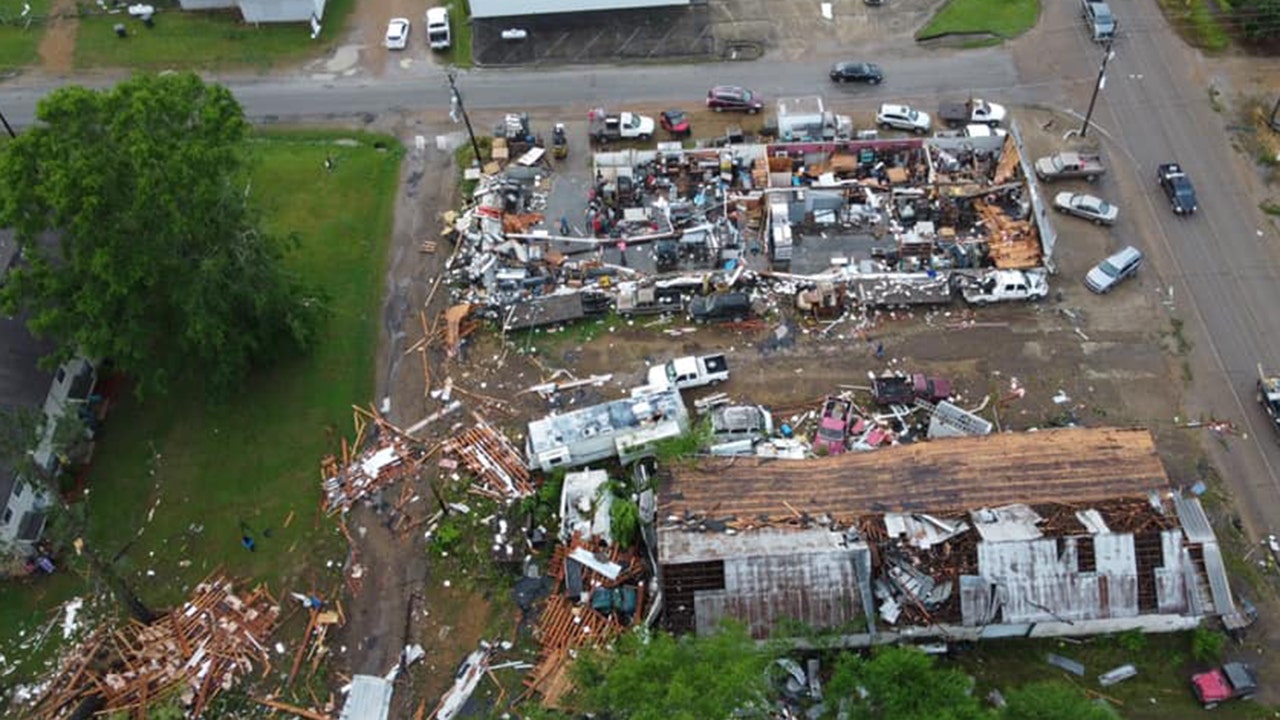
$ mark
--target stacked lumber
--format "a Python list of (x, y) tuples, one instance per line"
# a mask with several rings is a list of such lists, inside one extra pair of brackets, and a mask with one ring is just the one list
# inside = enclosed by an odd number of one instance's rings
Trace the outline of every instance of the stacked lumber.
[[(421, 449), (402, 432), (378, 415), (369, 414), (377, 431), (361, 451), (352, 456), (344, 442), (342, 462), (332, 456), (325, 457), (321, 463), (324, 508), (331, 515), (347, 511), (359, 500), (405, 477), (417, 472), (421, 464)], [(357, 445), (364, 434), (363, 427), (359, 427)]]
[(534, 488), (530, 480), (530, 474), (521, 455), (514, 447), (506, 436), (477, 415), (475, 425), (445, 442), (444, 453), (458, 455), (466, 467), (482, 482), (481, 493), (497, 499), (512, 499), (526, 497), (533, 494)]
[(1038, 234), (1035, 227), (1030, 221), (1013, 219), (1007, 215), (997, 206), (978, 200), (973, 205), (983, 219), (988, 231), (987, 242), (989, 255), (998, 269), (1030, 269), (1041, 266), (1042, 251)]
[(233, 581), (216, 574), (197, 585), (189, 601), (146, 626), (135, 621), (119, 631), (102, 627), (63, 658), (57, 675), (50, 680), (44, 695), (32, 710), (31, 718), (58, 720), (70, 716), (82, 702), (98, 696), (103, 701), (102, 714), (121, 713), (128, 717), (146, 717), (148, 703), (176, 694), (192, 718), (199, 717), (211, 699), (252, 671), (255, 662), (263, 665), (264, 676), (271, 668), (266, 644), (281, 614), (277, 602), (262, 585), (243, 596), (235, 594)]
[(993, 183), (997, 185), (1007, 183), (1016, 178), (1019, 165), (1020, 155), (1012, 134), (1006, 136), (999, 160), (993, 178)]

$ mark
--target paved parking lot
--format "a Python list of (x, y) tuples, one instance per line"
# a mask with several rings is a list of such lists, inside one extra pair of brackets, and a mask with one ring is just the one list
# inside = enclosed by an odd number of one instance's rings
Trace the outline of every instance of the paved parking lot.
[[(710, 12), (706, 6), (693, 6), (685, 8), (666, 8), (588, 13), (572, 13), (507, 17), (474, 20), (473, 60), (476, 64), (487, 66), (545, 64), (597, 63), (613, 61), (704, 58), (713, 56), (716, 48), (710, 21)], [(501, 32), (514, 28), (528, 32), (525, 40), (502, 40)]]
[[(542, 64), (564, 64), (734, 57), (753, 60), (764, 52), (784, 59), (839, 52), (874, 53), (914, 46), (913, 34), (945, 0), (899, 0), (874, 8), (859, 0), (832, 0), (832, 18), (823, 18), (819, 3), (812, 0), (710, 0), (705, 4), (684, 7), (602, 12), (520, 16), (474, 20), (474, 62), (489, 66)], [(502, 40), (501, 32), (510, 29), (521, 29), (529, 33), (524, 40)]]

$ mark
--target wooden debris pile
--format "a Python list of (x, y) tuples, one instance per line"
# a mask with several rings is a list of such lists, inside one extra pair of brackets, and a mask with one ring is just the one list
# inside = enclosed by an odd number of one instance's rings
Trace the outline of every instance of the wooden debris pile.
[(196, 719), (219, 692), (228, 689), (260, 663), (265, 676), (271, 669), (266, 642), (278, 623), (280, 609), (277, 602), (262, 585), (243, 596), (235, 594), (233, 581), (217, 573), (196, 586), (190, 600), (146, 626), (135, 621), (120, 630), (101, 628), (64, 657), (60, 669), (29, 716), (41, 720), (60, 720), (74, 714), (80, 705), (100, 701), (102, 713), (121, 712), (130, 717), (146, 717), (147, 703), (175, 692), (190, 716)]
[[(541, 693), (544, 706), (557, 707), (560, 699), (573, 688), (567, 673), (569, 658), (577, 649), (605, 646), (643, 618), (645, 605), (644, 591), (647, 568), (638, 553), (613, 546), (601, 547), (595, 540), (587, 540), (576, 532), (567, 544), (556, 546), (547, 572), (554, 582), (551, 594), (539, 617), (534, 633), (541, 645), (538, 661), (523, 682), (529, 691)], [(593, 596), (600, 591), (616, 592), (624, 589), (634, 593), (635, 602), (629, 617), (598, 611)], [(584, 557), (583, 553), (591, 555), (590, 566), (578, 561), (574, 557)], [(584, 595), (589, 598), (587, 602), (579, 602)]]
[(1041, 263), (1042, 249), (1034, 223), (1028, 220), (1018, 220), (1008, 216), (999, 206), (978, 200), (973, 205), (984, 221), (988, 231), (988, 253), (998, 269), (1029, 269), (1039, 267)]
[[(341, 462), (334, 456), (326, 456), (322, 461), (322, 484), (324, 492), (324, 506), (329, 515), (345, 512), (366, 496), (418, 471), (423, 460), (421, 448), (404, 433), (376, 413), (356, 408), (357, 440), (350, 445), (343, 439)], [(364, 446), (362, 450), (353, 454), (352, 449)], [(367, 433), (371, 422), (373, 429)], [(371, 436), (364, 443), (366, 434)]]
[(476, 414), (476, 424), (445, 442), (444, 453), (458, 455), (464, 464), (480, 481), (480, 486), (476, 488), (479, 493), (498, 500), (522, 498), (533, 494), (534, 490), (528, 469), (521, 454), (504, 434)]

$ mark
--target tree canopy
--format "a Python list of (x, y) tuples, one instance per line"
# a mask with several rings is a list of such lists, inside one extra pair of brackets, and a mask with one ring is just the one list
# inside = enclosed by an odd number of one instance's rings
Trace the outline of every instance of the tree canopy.
[(983, 720), (991, 716), (972, 691), (973, 681), (960, 670), (938, 667), (932, 657), (912, 648), (896, 646), (878, 648), (869, 659), (853, 653), (842, 654), (837, 660), (825, 694), (831, 699), (830, 716), (835, 717), (841, 697), (847, 700), (848, 717), (869, 720)]
[(613, 650), (585, 654), (575, 664), (573, 671), (578, 687), (577, 701), (583, 709), (629, 720), (711, 720), (728, 717), (735, 710), (760, 705), (767, 692), (765, 670), (771, 658), (758, 650), (742, 626), (729, 625), (707, 637), (685, 636), (677, 638), (661, 631), (648, 635), (626, 634)]
[(0, 290), (0, 308), (7, 312), (31, 311), (30, 330), (55, 342), (54, 363), (80, 353), (113, 359), (118, 368), (136, 378), (138, 392), (163, 391), (179, 378), (198, 377), (207, 390), (228, 391), (254, 367), (313, 342), (325, 311), (324, 293), (306, 287), (283, 263), (289, 240), (268, 234), (250, 204), (247, 144), (249, 126), (238, 103), (227, 89), (187, 73), (162, 76), (138, 75), (104, 92), (73, 86), (54, 91), (37, 105), (37, 124), (0, 149), (0, 226), (14, 229), (25, 259)]

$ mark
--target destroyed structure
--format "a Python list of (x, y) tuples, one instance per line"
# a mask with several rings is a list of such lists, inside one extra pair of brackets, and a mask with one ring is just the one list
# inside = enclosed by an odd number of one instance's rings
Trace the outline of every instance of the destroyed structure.
[(1054, 234), (1023, 155), (1016, 129), (1002, 137), (870, 140), (736, 145), (690, 150), (662, 142), (657, 150), (626, 150), (596, 154), (589, 198), (567, 196), (562, 184), (543, 166), (489, 163), (467, 207), (448, 218), (455, 245), (449, 276), (455, 299), (471, 303), (507, 330), (567, 322), (606, 313), (611, 307), (629, 313), (680, 311), (693, 297), (731, 290), (786, 297), (789, 303), (838, 315), (847, 303), (870, 307), (950, 302), (957, 292), (999, 270), (1043, 271), (1052, 267)]
[(634, 396), (543, 418), (529, 423), (526, 439), (526, 454), (530, 467), (548, 472), (558, 468), (570, 468), (615, 458), (626, 464), (647, 453), (653, 443), (680, 436), (689, 430), (688, 412), (678, 389), (671, 388), (652, 392), (639, 393)]
[(708, 632), (728, 617), (744, 622), (756, 637), (767, 637), (781, 620), (800, 621), (814, 628), (841, 630), (851, 646), (894, 639), (936, 637), (948, 640), (1095, 634), (1128, 630), (1167, 631), (1191, 629), (1207, 617), (1220, 616), (1229, 627), (1238, 616), (1218, 544), (1198, 499), (1173, 492), (1147, 430), (1066, 429), (1049, 431), (946, 439), (802, 461), (753, 458), (715, 459), (671, 469), (659, 496), (657, 550), (665, 627), (676, 632)]

